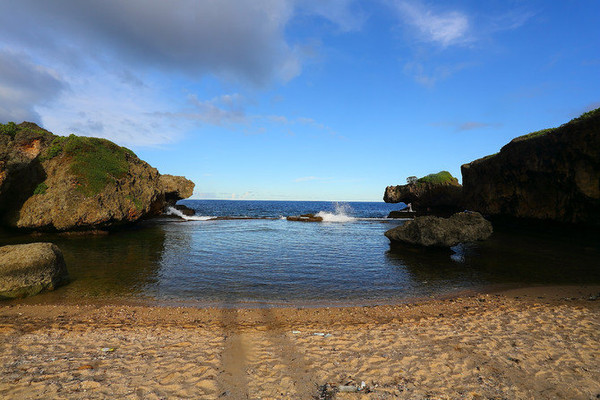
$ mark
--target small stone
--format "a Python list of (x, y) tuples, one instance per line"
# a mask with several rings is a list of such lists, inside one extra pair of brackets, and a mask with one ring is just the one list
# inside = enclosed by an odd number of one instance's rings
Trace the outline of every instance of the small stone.
[(86, 381), (82, 381), (81, 384), (81, 389), (86, 390), (96, 389), (100, 387), (101, 385), (101, 384), (95, 381), (88, 380)]

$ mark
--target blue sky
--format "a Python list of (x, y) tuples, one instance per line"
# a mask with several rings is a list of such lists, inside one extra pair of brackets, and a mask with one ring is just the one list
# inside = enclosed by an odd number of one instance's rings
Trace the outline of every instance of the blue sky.
[(104, 137), (128, 147), (161, 172), (185, 176), (197, 183), (194, 198), (364, 201), (380, 201), (386, 185), (403, 184), (407, 176), (447, 170), (460, 179), (460, 165), (495, 152), (514, 137), (543, 128), (557, 126), (590, 109), (600, 107), (600, 2), (593, 0), (567, 1), (528, 1), (284, 0), (158, 1), (0, 0), (0, 122), (31, 120), (59, 135), (75, 134)]

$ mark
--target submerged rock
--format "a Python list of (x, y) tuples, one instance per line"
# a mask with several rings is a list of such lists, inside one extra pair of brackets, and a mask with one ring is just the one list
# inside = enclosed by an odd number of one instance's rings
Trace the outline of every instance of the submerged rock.
[(168, 198), (176, 200), (192, 194), (193, 183), (182, 177), (161, 176), (157, 170), (138, 158), (133, 152), (104, 139), (74, 136), (62, 137), (54, 135), (32, 123), (12, 125), (13, 130), (0, 129), (0, 223), (7, 227), (27, 230), (46, 231), (73, 231), (109, 229), (162, 213)]
[(557, 128), (535, 132), (514, 139), (502, 148), (499, 153), (462, 165), (465, 207), (492, 216), (502, 216), (581, 224), (600, 225), (600, 108), (589, 112)]
[(385, 236), (392, 242), (397, 242), (429, 247), (451, 247), (461, 243), (487, 239), (492, 234), (493, 230), (491, 223), (481, 216), (481, 214), (474, 212), (463, 212), (452, 215), (450, 218), (443, 218), (431, 216), (418, 217), (399, 226), (385, 232)]
[(68, 282), (68, 274), (62, 253), (58, 247), (51, 243), (31, 243), (33, 244), (13, 245), (0, 247), (0, 299), (25, 297), (34, 295), (47, 290), (53, 290), (60, 285)]
[(454, 177), (448, 171), (442, 171), (416, 180), (406, 185), (390, 186), (387, 187), (384, 194), (384, 201), (387, 203), (397, 203), (402, 202), (407, 204), (412, 203), (414, 209), (420, 213), (439, 214), (449, 215), (459, 210), (465, 209), (462, 206), (462, 187)]

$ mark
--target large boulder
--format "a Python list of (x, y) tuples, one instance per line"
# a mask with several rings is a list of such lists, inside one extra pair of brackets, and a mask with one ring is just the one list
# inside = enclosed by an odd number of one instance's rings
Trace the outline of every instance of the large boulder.
[(77, 136), (59, 137), (31, 123), (23, 123), (6, 130), (8, 125), (0, 125), (0, 136), (0, 224), (10, 228), (41, 231), (63, 231), (109, 229), (134, 222), (140, 219), (161, 214), (165, 206), (167, 193), (171, 196), (184, 196), (193, 190), (193, 183), (189, 182), (183, 190), (166, 185), (158, 171), (140, 159), (131, 151), (104, 139)]
[(34, 295), (47, 290), (53, 290), (60, 285), (68, 282), (68, 275), (63, 256), (59, 248), (51, 243), (31, 243), (33, 244), (13, 245), (0, 247), (0, 299), (17, 298)]
[(466, 208), (492, 216), (524, 218), (581, 224), (600, 225), (600, 109), (596, 109), (557, 128), (548, 129), (516, 138), (502, 148), (499, 153), (462, 166), (464, 200)]
[(462, 206), (462, 187), (454, 177), (448, 171), (442, 171), (438, 173), (426, 176), (406, 185), (390, 186), (386, 187), (383, 200), (387, 203), (397, 203), (402, 202), (407, 204), (411, 203), (413, 208), (420, 213), (444, 215), (450, 215), (460, 210), (465, 210)]
[(461, 243), (487, 239), (493, 232), (492, 224), (476, 212), (463, 212), (452, 215), (450, 218), (443, 218), (432, 216), (428, 216), (418, 217), (399, 226), (385, 232), (385, 236), (393, 243), (398, 242), (412, 245), (416, 245), (430, 247), (451, 247)]

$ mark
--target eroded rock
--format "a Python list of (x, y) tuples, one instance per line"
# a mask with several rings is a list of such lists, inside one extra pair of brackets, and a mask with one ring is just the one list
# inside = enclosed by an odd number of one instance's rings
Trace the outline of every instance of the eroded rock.
[(389, 230), (385, 232), (385, 236), (391, 241), (414, 245), (429, 247), (451, 247), (464, 242), (469, 242), (487, 239), (493, 232), (492, 224), (476, 212), (463, 212), (452, 215), (450, 218), (443, 218), (432, 216), (426, 216), (418, 217), (413, 220), (408, 221), (402, 225)]
[(51, 243), (31, 243), (33, 244), (13, 245), (0, 247), (0, 299), (25, 297), (34, 295), (46, 290), (53, 290), (60, 285), (68, 282), (68, 275), (64, 259), (61, 250), (55, 245)]

